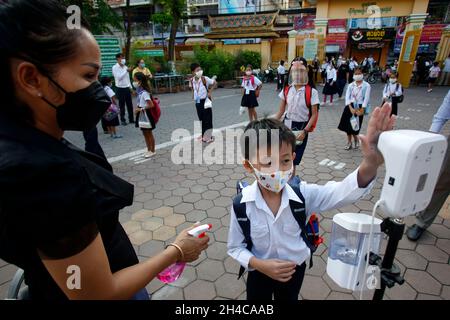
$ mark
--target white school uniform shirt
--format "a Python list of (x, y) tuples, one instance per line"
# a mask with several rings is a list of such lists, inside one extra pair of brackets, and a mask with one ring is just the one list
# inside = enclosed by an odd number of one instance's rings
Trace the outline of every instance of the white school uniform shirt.
[[(289, 89), (287, 96), (287, 110), (286, 117), (290, 120), (297, 122), (305, 122), (309, 121), (309, 110), (306, 104), (305, 95), (305, 86), (301, 87), (298, 91), (293, 84)], [(312, 106), (321, 104), (320, 103), (317, 89), (312, 88), (311, 97), (311, 104)], [(285, 101), (284, 90), (279, 93), (279, 98)]]
[(248, 91), (255, 91), (257, 87), (258, 87), (263, 83), (256, 77), (254, 77), (254, 84), (253, 86), (250, 77), (248, 78), (243, 78), (243, 81), (241, 87), (245, 89), (246, 93), (248, 89)]
[[(365, 81), (363, 81), (361, 85), (359, 86), (358, 87), (355, 81), (348, 86), (346, 93), (345, 100), (345, 105), (350, 105), (348, 104), (353, 103), (359, 106), (361, 103), (363, 108), (366, 108), (368, 105), (370, 100), (370, 96), (371, 88), (370, 84)], [(363, 87), (365, 87), (365, 94), (363, 97)]]
[(326, 73), (327, 79), (327, 81), (331, 80), (331, 78), (334, 82), (335, 81), (337, 80), (337, 76), (336, 69), (330, 67), (330, 68), (327, 69), (327, 75)]
[[(253, 244), (251, 252), (247, 250), (244, 236), (236, 217), (233, 206), (231, 210), (231, 218), (228, 237), (228, 254), (245, 268), (249, 270), (249, 262), (252, 257), (263, 259), (280, 259), (294, 262), (299, 266), (311, 256), (310, 250), (300, 235), (301, 230), (290, 209), (289, 200), (301, 202), (298, 196), (288, 184), (282, 191), (282, 197), (280, 207), (275, 217), (263, 198), (256, 180), (253, 184), (243, 189), (241, 203), (246, 202), (246, 212), (250, 222), (250, 234)], [(357, 169), (342, 181), (338, 182), (331, 181), (324, 185), (309, 184), (301, 182), (300, 189), (305, 201), (307, 221), (313, 212), (324, 212), (352, 204), (369, 193), (375, 183), (375, 179), (365, 188), (359, 188), (357, 180)]]
[[(207, 95), (207, 89), (204, 85), (202, 79), (202, 78), (197, 79), (194, 77), (189, 83), (190, 88), (193, 88), (194, 92), (194, 100), (197, 101), (197, 99), (206, 99)], [(206, 76), (204, 76), (206, 83), (207, 87), (213, 86), (215, 82), (216, 81)]]
[(138, 108), (146, 108), (147, 106), (147, 101), (151, 100), (150, 93), (144, 90), (139, 95)]
[(121, 88), (130, 88), (132, 87), (128, 70), (126, 66), (121, 66), (117, 63), (113, 66), (112, 71), (113, 75), (115, 79), (115, 83), (116, 87)]
[(429, 73), (429, 77), (432, 78), (436, 78), (438, 77), (441, 70), (439, 67), (434, 67), (434, 66), (430, 68)]
[(353, 70), (358, 66), (357, 62), (352, 60), (351, 62), (350, 60), (349, 66), (350, 70)]
[(104, 89), (110, 99), (115, 96), (115, 94), (113, 90), (108, 86), (104, 86)]
[[(401, 84), (397, 82), (393, 84), (389, 83), (386, 85), (385, 86), (383, 90), (383, 98), (389, 98), (391, 95), (392, 94), (397, 97), (401, 96), (403, 94), (403, 90)], [(397, 88), (397, 84), (398, 86), (398, 91)]]
[(278, 74), (283, 75), (286, 73), (286, 70), (284, 66), (280, 65), (279, 65), (277, 70), (278, 72)]
[(436, 113), (433, 117), (432, 124), (429, 130), (430, 131), (436, 133), (440, 133), (443, 127), (448, 120), (450, 120), (450, 90), (449, 90), (442, 104)]

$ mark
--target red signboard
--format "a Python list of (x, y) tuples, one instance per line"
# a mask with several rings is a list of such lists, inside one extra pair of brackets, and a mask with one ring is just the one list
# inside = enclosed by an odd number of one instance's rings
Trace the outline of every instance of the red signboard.
[(347, 20), (345, 19), (332, 19), (328, 20), (328, 27), (331, 28), (346, 28), (347, 24)]
[(348, 39), (348, 33), (331, 33), (326, 36), (326, 43), (327, 45), (332, 44), (346, 44)]
[(314, 15), (307, 15), (309, 16), (304, 16), (302, 17), (298, 16), (294, 17), (294, 29), (297, 30), (303, 30), (308, 29), (310, 30), (315, 28), (314, 18), (315, 20), (316, 16)]
[(445, 24), (429, 24), (424, 26), (422, 30), (422, 33), (420, 42), (427, 43), (438, 43), (440, 42), (443, 30), (447, 25)]

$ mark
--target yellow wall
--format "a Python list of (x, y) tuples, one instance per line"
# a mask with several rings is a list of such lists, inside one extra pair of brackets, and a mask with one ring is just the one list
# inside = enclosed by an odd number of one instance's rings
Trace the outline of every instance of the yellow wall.
[(281, 39), (277, 39), (273, 40), (272, 45), (272, 63), (277, 63), (281, 60), (287, 61), (288, 57), (287, 55), (288, 51), (288, 39), (286, 38), (279, 38)]
[(261, 53), (261, 44), (238, 44), (234, 45), (224, 45), (220, 48), (223, 49), (223, 50), (231, 53), (234, 55), (236, 55), (238, 51), (245, 50), (247, 50), (259, 52)]

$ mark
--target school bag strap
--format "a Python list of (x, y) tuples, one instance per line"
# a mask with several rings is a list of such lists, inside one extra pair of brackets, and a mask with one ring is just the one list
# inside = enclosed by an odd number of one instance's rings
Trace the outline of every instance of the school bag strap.
[[(242, 197), (242, 193), (238, 193), (233, 200), (233, 208), (236, 218), (244, 236), (244, 241), (246, 245), (246, 249), (251, 252), (253, 245), (250, 234), (250, 221), (246, 213), (246, 203), (241, 203)], [(240, 266), (238, 278), (239, 280), (244, 273), (246, 269), (242, 266)]]
[(313, 254), (317, 248), (311, 241), (308, 236), (309, 231), (308, 231), (306, 218), (307, 218), (305, 206), (305, 199), (301, 193), (299, 185), (290, 185), (290, 186), (301, 200), (301, 203), (293, 200), (289, 200), (290, 207), (293, 215), (300, 228), (301, 232), (300, 234), (302, 239), (310, 250), (311, 252), (310, 259), (309, 268), (312, 268), (313, 264)]

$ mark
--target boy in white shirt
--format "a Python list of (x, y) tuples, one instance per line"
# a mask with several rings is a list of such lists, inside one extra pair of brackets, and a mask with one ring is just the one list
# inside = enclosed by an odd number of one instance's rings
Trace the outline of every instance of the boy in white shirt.
[[(247, 287), (247, 300), (271, 300), (274, 294), (276, 300), (297, 300), (301, 287), (306, 267), (306, 261), (311, 257), (311, 248), (299, 221), (307, 222), (312, 213), (333, 210), (355, 202), (370, 192), (375, 180), (377, 169), (383, 162), (383, 157), (376, 147), (379, 135), (393, 127), (396, 118), (389, 116), (391, 111), (388, 103), (381, 108), (375, 109), (368, 125), (367, 136), (362, 138), (363, 159), (361, 165), (341, 182), (328, 182), (325, 186), (303, 183), (290, 185), (286, 183), (292, 175), (295, 155), (295, 136), (283, 123), (274, 119), (266, 119), (251, 122), (246, 128), (242, 143), (244, 158), (243, 165), (247, 172), (255, 176), (256, 180), (253, 184), (243, 189), (233, 201), (228, 240), (228, 254), (240, 263), (242, 267), (248, 270)], [(245, 138), (256, 137), (256, 142), (252, 143)], [(293, 206), (297, 207), (294, 218)]]
[(250, 121), (257, 120), (257, 114), (255, 108), (259, 106), (257, 99), (259, 96), (260, 91), (262, 87), (262, 82), (258, 78), (253, 75), (253, 70), (251, 65), (247, 65), (244, 78), (243, 76), (242, 86), (242, 92), (243, 96), (241, 102), (241, 108), (247, 108)]
[(389, 83), (386, 84), (383, 91), (383, 103), (386, 102), (392, 102), (392, 114), (397, 115), (398, 113), (398, 105), (400, 97), (403, 95), (403, 89), (400, 83), (397, 82), (397, 73), (393, 72), (392, 74), (391, 72), (389, 79)]
[(189, 87), (192, 89), (193, 97), (196, 107), (198, 117), (202, 124), (202, 135), (197, 138), (197, 140), (200, 140), (206, 143), (210, 143), (214, 141), (214, 137), (212, 135), (213, 128), (212, 111), (212, 107), (204, 107), (207, 99), (212, 100), (211, 94), (214, 86), (216, 82), (214, 76), (212, 79), (203, 75), (203, 71), (201, 67), (198, 63), (194, 63), (191, 65), (191, 69), (193, 76), (189, 83)]
[(277, 90), (281, 90), (284, 86), (286, 70), (284, 66), (285, 61), (281, 60), (277, 70), (278, 77), (277, 86)]

